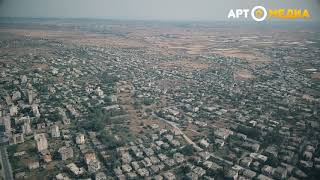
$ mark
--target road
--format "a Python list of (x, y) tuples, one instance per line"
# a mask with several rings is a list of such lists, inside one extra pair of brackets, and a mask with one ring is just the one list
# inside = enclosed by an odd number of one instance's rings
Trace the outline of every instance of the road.
[(176, 131), (180, 134), (181, 134), (183, 138), (187, 141), (187, 143), (192, 145), (196, 148), (200, 150), (203, 148), (200, 147), (194, 142), (179, 128), (177, 124), (171, 121), (169, 121), (160, 117), (155, 114), (153, 114), (153, 116), (162, 121), (163, 121), (168, 124), (172, 127), (173, 127), (175, 131)]
[(13, 180), (12, 169), (11, 170), (11, 165), (9, 161), (8, 156), (6, 149), (7, 148), (2, 145), (1, 144), (0, 151), (0, 159), (2, 167), (2, 173), (4, 177), (2, 177), (6, 180)]

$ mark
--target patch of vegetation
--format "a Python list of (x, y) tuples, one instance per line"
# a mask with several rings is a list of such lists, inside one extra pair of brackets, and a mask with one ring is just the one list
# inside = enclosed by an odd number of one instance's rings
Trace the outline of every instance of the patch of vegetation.
[(137, 109), (135, 110), (140, 109), (141, 109), (141, 105), (138, 101), (134, 101), (133, 104), (134, 109)]
[(258, 130), (254, 128), (249, 127), (240, 125), (238, 128), (238, 131), (243, 134), (247, 135), (249, 138), (256, 139), (260, 137), (261, 136), (261, 132)]
[(189, 144), (185, 146), (181, 149), (181, 153), (185, 155), (190, 156), (194, 154), (194, 150), (193, 145)]
[(17, 152), (18, 146), (19, 145), (16, 144), (8, 146), (7, 151), (9, 156), (13, 156), (14, 153)]
[(62, 120), (62, 116), (59, 112), (55, 111), (55, 112), (49, 114), (48, 119), (49, 120), (53, 122), (55, 122), (61, 120)]
[(178, 169), (177, 167), (176, 173), (178, 177), (181, 177), (181, 179), (187, 179), (189, 178), (185, 175), (190, 172), (191, 172), (191, 169), (188, 165), (185, 164), (181, 165)]
[(144, 105), (148, 106), (152, 104), (153, 104), (154, 100), (151, 98), (146, 98), (148, 97), (144, 98), (143, 103)]
[(118, 83), (119, 79), (116, 75), (108, 73), (109, 72), (104, 72), (103, 74), (102, 72), (101, 78), (100, 78), (102, 82), (102, 83), (107, 84), (111, 86), (114, 86), (116, 83), (117, 81)]
[(264, 140), (262, 144), (262, 146), (267, 147), (267, 146), (272, 144), (279, 145), (283, 142), (283, 138), (279, 133), (278, 131), (272, 131), (274, 132), (269, 132), (264, 138)]
[(85, 129), (85, 130), (94, 131), (99, 131), (103, 130), (105, 125), (110, 121), (110, 116), (107, 114), (103, 113), (102, 109), (100, 108), (89, 108), (89, 114), (86, 119), (87, 120), (79, 121), (79, 127)]
[(103, 130), (103, 132), (102, 130), (99, 136), (98, 136), (101, 141), (104, 145), (106, 145), (109, 150), (114, 149), (116, 148), (124, 145), (124, 142), (122, 140), (118, 140), (115, 136), (114, 134), (107, 130)]
[(277, 167), (280, 163), (280, 161), (275, 157), (272, 156), (268, 158), (266, 162), (266, 164), (267, 164), (273, 167)]

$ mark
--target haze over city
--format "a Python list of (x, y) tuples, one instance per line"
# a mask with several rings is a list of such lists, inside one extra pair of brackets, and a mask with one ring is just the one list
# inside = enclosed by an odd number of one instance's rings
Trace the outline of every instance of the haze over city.
[[(0, 180), (141, 180), (318, 180), (320, 176), (320, 45), (319, 1), (311, 0), (118, 0), (0, 0)], [(263, 6), (253, 10), (258, 4)], [(292, 10), (298, 8), (304, 11)]]
[(193, 20), (204, 21), (227, 20), (226, 18), (229, 10), (233, 8), (251, 8), (257, 5), (262, 5), (268, 8), (288, 8), (309, 9), (313, 20), (319, 20), (320, 14), (320, 4), (318, 0), (310, 0), (306, 1), (302, 0), (221, 0), (153, 0), (72, 0), (29, 0), (25, 1), (17, 0), (2, 0), (0, 6), (0, 17), (33, 17), (37, 18), (41, 17), (62, 18), (97, 18), (143, 20)]

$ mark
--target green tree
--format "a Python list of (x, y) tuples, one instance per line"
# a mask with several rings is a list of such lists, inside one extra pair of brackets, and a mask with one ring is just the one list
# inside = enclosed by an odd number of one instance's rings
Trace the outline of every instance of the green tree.
[(181, 149), (181, 153), (185, 155), (190, 156), (194, 154), (194, 150), (193, 145), (189, 144), (185, 146)]
[(155, 101), (151, 98), (144, 98), (143, 102), (145, 106), (146, 105), (149, 106), (150, 105)]
[(124, 145), (124, 142), (120, 140), (117, 140), (114, 135), (110, 131), (106, 130), (102, 130), (100, 133), (99, 137), (102, 143), (107, 146), (108, 149), (114, 149), (123, 145)]

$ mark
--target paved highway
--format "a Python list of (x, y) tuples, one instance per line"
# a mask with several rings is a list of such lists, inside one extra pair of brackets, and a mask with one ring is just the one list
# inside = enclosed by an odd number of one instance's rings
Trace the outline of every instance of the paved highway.
[(1, 144), (0, 151), (0, 159), (2, 167), (2, 171), (3, 177), (5, 180), (13, 180), (12, 169), (11, 170), (11, 165), (9, 161), (8, 156), (6, 149), (7, 148), (2, 145)]

